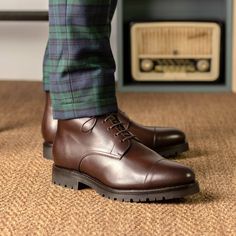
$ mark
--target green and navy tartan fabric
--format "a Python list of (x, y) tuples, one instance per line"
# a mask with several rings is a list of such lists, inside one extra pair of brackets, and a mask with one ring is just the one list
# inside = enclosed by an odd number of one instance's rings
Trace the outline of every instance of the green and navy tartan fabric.
[(70, 119), (84, 117), (101, 115), (117, 111), (117, 104), (115, 92), (115, 82), (114, 78), (115, 64), (110, 45), (111, 21), (117, 4), (117, 0), (49, 0), (49, 39), (45, 54), (44, 63), (44, 90), (50, 91), (54, 115), (54, 119)]

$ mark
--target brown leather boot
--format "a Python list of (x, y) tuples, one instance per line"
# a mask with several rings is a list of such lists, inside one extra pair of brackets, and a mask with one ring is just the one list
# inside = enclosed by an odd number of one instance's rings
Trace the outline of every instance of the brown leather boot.
[(58, 127), (56, 136), (54, 140), (53, 149), (54, 162), (53, 171), (53, 183), (67, 188), (78, 189), (85, 185), (95, 190), (101, 195), (115, 200), (141, 202), (146, 201), (154, 201), (177, 198), (181, 198), (198, 192), (199, 188), (192, 170), (178, 163), (165, 159), (158, 154), (139, 142), (130, 132), (125, 129), (115, 113), (105, 116), (67, 120), (58, 122)]
[[(146, 127), (138, 124), (132, 121), (120, 110), (118, 114), (119, 120), (123, 122), (124, 127), (136, 136), (143, 144), (165, 157), (170, 157), (181, 153), (190, 150), (184, 133), (179, 130), (174, 128), (152, 127)], [(46, 93), (46, 98), (44, 114), (42, 122), (42, 134), (44, 139), (43, 150), (43, 156), (47, 159), (52, 159), (52, 146), (54, 138), (56, 133), (57, 127), (57, 121), (53, 119), (52, 108), (49, 93)]]

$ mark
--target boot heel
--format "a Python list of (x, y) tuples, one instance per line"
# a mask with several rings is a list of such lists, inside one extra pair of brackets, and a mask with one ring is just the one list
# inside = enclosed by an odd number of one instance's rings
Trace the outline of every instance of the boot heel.
[(47, 143), (43, 143), (43, 157), (48, 160), (53, 160), (52, 147), (54, 145)]
[(54, 184), (67, 188), (78, 190), (80, 189), (80, 184), (77, 178), (73, 174), (72, 172), (55, 166), (56, 165), (53, 165), (52, 174), (52, 180), (53, 184)]

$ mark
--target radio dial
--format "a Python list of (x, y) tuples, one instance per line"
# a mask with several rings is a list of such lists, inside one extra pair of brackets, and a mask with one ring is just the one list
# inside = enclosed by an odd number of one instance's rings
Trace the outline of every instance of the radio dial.
[(208, 60), (199, 60), (197, 63), (197, 69), (201, 72), (205, 72), (209, 70), (210, 66), (210, 64)]
[(161, 65), (156, 65), (155, 67), (155, 71), (158, 72), (162, 73), (163, 71), (164, 73), (164, 67)]
[(196, 70), (194, 65), (188, 65), (187, 68), (187, 72), (195, 72)]
[(152, 60), (148, 59), (144, 59), (143, 61), (142, 59), (141, 66), (142, 70), (146, 72), (149, 72), (153, 70), (154, 66), (154, 62)]

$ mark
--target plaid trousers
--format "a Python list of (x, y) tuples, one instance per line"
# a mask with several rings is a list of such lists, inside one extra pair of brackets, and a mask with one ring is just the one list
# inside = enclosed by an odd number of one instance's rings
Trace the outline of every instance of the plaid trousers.
[(115, 86), (114, 73), (116, 68), (110, 45), (111, 23), (118, 0), (49, 0), (49, 38), (45, 53), (43, 65), (43, 69), (44, 91), (50, 91), (54, 116), (55, 119), (69, 119), (101, 115), (113, 112), (117, 112), (117, 104), (115, 92)]

